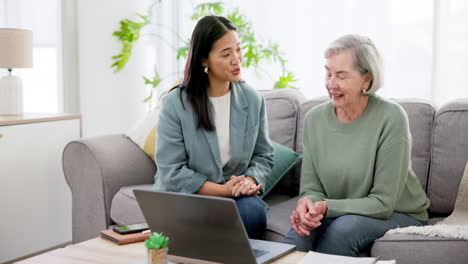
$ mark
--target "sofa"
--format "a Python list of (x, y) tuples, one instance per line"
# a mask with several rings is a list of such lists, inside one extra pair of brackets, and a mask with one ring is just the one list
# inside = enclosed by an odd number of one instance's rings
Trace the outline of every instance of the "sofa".
[[(73, 244), (98, 236), (99, 232), (113, 225), (131, 224), (145, 222), (133, 193), (134, 189), (151, 189), (156, 171), (155, 163), (131, 140), (122, 133), (82, 139), (71, 142), (65, 147), (63, 154), (63, 164), (64, 174), (72, 193), (72, 222)], [(458, 188), (468, 156), (468, 99), (457, 100), (449, 102), (437, 109), (429, 102), (413, 99), (395, 99), (407, 112), (413, 140), (412, 157), (412, 166), (431, 202), (429, 210), (431, 225), (449, 215), (453, 210)], [(468, 263), (468, 242), (460, 239), (429, 237), (419, 235), (395, 234), (386, 235), (375, 242), (367, 254), (378, 256), (382, 259), (396, 259), (398, 264), (415, 263)], [(307, 100), (300, 91), (291, 89), (261, 91), (266, 101), (270, 139), (302, 154), (303, 123), (306, 113), (315, 106), (326, 101), (326, 97), (315, 98)], [(267, 217), (268, 226), (264, 236), (266, 240), (281, 241), (290, 228), (289, 216), (295, 207), (298, 197), (301, 161), (291, 169), (264, 199), (269, 206)]]

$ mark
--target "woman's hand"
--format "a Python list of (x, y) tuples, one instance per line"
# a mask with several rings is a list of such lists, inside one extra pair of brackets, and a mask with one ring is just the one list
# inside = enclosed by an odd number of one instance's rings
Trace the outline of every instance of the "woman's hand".
[(327, 205), (325, 201), (318, 202), (314, 204), (312, 200), (306, 197), (304, 197), (298, 200), (296, 209), (291, 216), (291, 224), (296, 233), (302, 237), (309, 236), (311, 231), (321, 225), (321, 221), (326, 213)]
[(326, 215), (328, 208), (328, 206), (327, 201), (321, 201), (314, 203), (314, 204), (316, 211), (317, 214), (320, 214), (324, 216)]
[(231, 181), (232, 179), (241, 177), (244, 179), (233, 186), (232, 193), (233, 197), (248, 196), (250, 196), (260, 194), (260, 191), (262, 187), (262, 184), (257, 185), (255, 180), (251, 177), (241, 175), (243, 176), (231, 176)]
[(224, 184), (224, 188), (226, 189), (227, 196), (236, 197), (234, 196), (235, 192), (235, 187), (239, 185), (241, 182), (245, 180), (245, 176), (231, 176), (230, 180), (228, 181)]

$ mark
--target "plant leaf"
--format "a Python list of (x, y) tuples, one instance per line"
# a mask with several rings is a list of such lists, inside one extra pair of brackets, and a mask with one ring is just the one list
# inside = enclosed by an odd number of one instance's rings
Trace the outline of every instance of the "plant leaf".
[(192, 20), (198, 20), (203, 17), (209, 15), (220, 15), (224, 12), (223, 2), (216, 2), (212, 3), (203, 3), (199, 4), (194, 8), (194, 12), (192, 16), (191, 17)]
[(169, 238), (165, 237), (162, 233), (158, 233), (154, 232), (149, 238), (149, 239), (145, 241), (145, 246), (149, 249), (154, 249), (165, 248), (168, 246)]
[(145, 85), (151, 85), (152, 88), (154, 88), (158, 86), (161, 81), (161, 79), (158, 73), (155, 70), (155, 75), (150, 79), (144, 76), (143, 77)]
[(176, 59), (179, 60), (181, 58), (187, 58), (188, 54), (188, 52), (189, 48), (187, 47), (182, 47), (178, 49)]
[(121, 52), (113, 57), (114, 62), (111, 66), (111, 68), (114, 68), (114, 72), (121, 70), (125, 66), (129, 59), (132, 53), (133, 43), (139, 39), (141, 29), (150, 23), (150, 17), (139, 14), (136, 15), (144, 21), (136, 22), (129, 19), (125, 19), (120, 21), (120, 30), (112, 32), (112, 35), (117, 37), (122, 44)]
[(152, 99), (153, 95), (151, 92), (150, 95), (143, 100), (144, 103), (147, 103)]
[(290, 83), (292, 82), (296, 82), (297, 80), (294, 76), (292, 72), (288, 72), (285, 76), (280, 76), (279, 80), (274, 84), (274, 89), (284, 88), (288, 88), (299, 89), (296, 87), (291, 85)]

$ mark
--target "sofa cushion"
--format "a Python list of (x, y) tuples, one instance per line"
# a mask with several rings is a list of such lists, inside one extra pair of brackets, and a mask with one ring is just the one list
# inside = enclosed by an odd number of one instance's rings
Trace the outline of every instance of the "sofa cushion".
[(112, 202), (110, 214), (111, 218), (116, 224), (121, 225), (125, 225), (143, 223), (147, 223), (141, 211), (137, 201), (133, 192), (134, 189), (143, 190), (153, 190), (153, 184), (147, 184), (145, 185), (138, 185), (122, 187), (116, 194), (113, 199)]
[[(408, 116), (410, 129), (413, 141), (412, 144), (412, 167), (420, 182), (424, 190), (426, 190), (427, 181), (431, 152), (432, 130), (435, 111), (433, 106), (429, 103), (425, 101), (417, 99), (391, 99), (403, 107)], [(298, 127), (298, 133), (296, 141), (297, 148), (297, 152), (302, 153), (303, 127), (305, 117), (308, 112), (314, 107), (329, 100), (328, 97), (319, 97), (306, 102), (301, 106)], [(300, 181), (300, 171), (297, 169), (295, 180)]]
[(405, 234), (394, 234), (390, 235), (386, 235), (380, 239), (376, 240), (371, 250), (371, 255), (375, 257), (379, 256), (381, 260), (386, 260), (395, 259), (398, 264), (438, 264), (442, 263), (446, 264), (467, 263), (468, 257), (468, 241), (459, 239), (431, 237), (421, 235)]
[(428, 195), (431, 201), (430, 212), (436, 214), (447, 215), (451, 213), (454, 207), (457, 194), (458, 187), (462, 178), (465, 165), (468, 159), (468, 99), (453, 101), (441, 107), (437, 112), (435, 117), (431, 166), (428, 185)]
[(264, 194), (260, 197), (265, 197), (273, 188), (291, 169), (297, 162), (301, 157), (301, 155), (295, 152), (291, 149), (287, 147), (272, 141), (272, 145), (274, 150), (273, 155), (274, 166), (273, 166), (271, 174), (267, 176), (266, 181)]
[(429, 225), (433, 225), (445, 219), (445, 217), (433, 217), (435, 218), (430, 218), (428, 222)]
[(270, 193), (270, 194), (263, 198), (264, 202), (270, 207), (291, 199), (292, 198), (288, 195), (284, 194)]
[(412, 137), (412, 153), (411, 158), (412, 164), (412, 168), (419, 180), (424, 190), (426, 190), (429, 172), (431, 149), (432, 135), (435, 111), (435, 109), (433, 105), (426, 101), (417, 99), (394, 99), (394, 101), (401, 105), (407, 114), (408, 116), (410, 129)]
[(267, 228), (265, 236), (267, 240), (282, 242), (282, 241), (291, 228), (290, 217), (292, 213), (296, 207), (299, 197), (295, 197), (270, 205), (269, 209), (267, 212)]
[[(273, 90), (263, 91), (261, 92), (265, 99), (266, 105), (266, 109), (268, 120), (268, 127), (270, 139), (278, 143), (288, 147), (296, 151), (296, 134), (297, 122), (299, 115), (299, 111), (300, 105), (307, 99), (300, 91), (292, 89), (275, 89)], [(294, 195), (294, 194), (291, 190), (292, 179), (291, 175), (294, 173), (295, 169), (294, 167), (276, 186), (273, 191), (276, 192)], [(294, 182), (293, 184), (299, 184)]]
[(300, 105), (306, 100), (304, 95), (297, 90), (285, 89), (279, 89), (277, 90), (273, 90), (263, 91), (262, 93), (265, 99), (268, 119), (269, 135), (271, 140), (295, 150), (296, 129), (296, 125), (298, 118)]
[(329, 99), (328, 97), (322, 96), (323, 97), (319, 97), (311, 99), (303, 103), (300, 108), (299, 112), (299, 116), (297, 126), (296, 150), (297, 152), (302, 154), (303, 152), (303, 132), (305, 117), (308, 112), (313, 108), (318, 105), (319, 105), (328, 101)]
[(144, 153), (154, 160), (155, 156), (156, 148), (156, 135), (157, 127), (159, 119), (160, 107), (159, 103), (151, 112), (147, 113), (145, 117), (140, 121), (131, 129), (126, 133), (127, 137), (128, 137), (143, 150)]

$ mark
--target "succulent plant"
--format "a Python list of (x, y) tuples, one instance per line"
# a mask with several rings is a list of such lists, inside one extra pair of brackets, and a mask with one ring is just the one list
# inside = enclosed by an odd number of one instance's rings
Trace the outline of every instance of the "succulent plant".
[(165, 237), (162, 233), (159, 233), (153, 232), (149, 239), (145, 241), (145, 246), (149, 249), (157, 249), (164, 248), (168, 247), (169, 238)]

